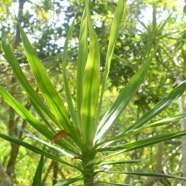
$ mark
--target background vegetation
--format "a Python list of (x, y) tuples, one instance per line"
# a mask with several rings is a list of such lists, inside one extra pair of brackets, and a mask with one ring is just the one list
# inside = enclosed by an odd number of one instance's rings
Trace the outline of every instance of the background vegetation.
[[(125, 111), (117, 121), (117, 127), (113, 128), (109, 135), (113, 137), (125, 129), (127, 123), (133, 123), (157, 103), (164, 96), (185, 79), (186, 61), (186, 48), (185, 44), (186, 34), (185, 25), (186, 21), (185, 14), (185, 2), (177, 1), (142, 1), (128, 1), (118, 40), (117, 40), (107, 86), (106, 95), (102, 110), (104, 114), (120, 92), (122, 88), (141, 67), (143, 60), (143, 52), (148, 41), (153, 37), (155, 38), (153, 44), (157, 47), (157, 51), (144, 82), (131, 102)], [(67, 66), (72, 94), (75, 98), (76, 92), (75, 83), (78, 52), (77, 50), (80, 24), (83, 10), (83, 3), (76, 1), (60, 1), (56, 0), (32, 1), (23, 0), (15, 1), (10, 0), (6, 1), (1, 0), (0, 13), (1, 25), (5, 26), (6, 31), (13, 46), (14, 52), (22, 68), (33, 87), (37, 88), (29, 67), (24, 53), (19, 31), (15, 23), (15, 14), (27, 34), (48, 72), (53, 84), (60, 95), (64, 98), (64, 90), (61, 59), (64, 48), (64, 42), (68, 32), (72, 18), (76, 17), (74, 30), (70, 42), (67, 61)], [(143, 161), (137, 164), (131, 164), (105, 165), (103, 170), (110, 171), (119, 171), (155, 172), (171, 174), (179, 176), (183, 176), (183, 171), (182, 142), (180, 138), (168, 141), (156, 145), (119, 155), (120, 159), (130, 160), (134, 159)], [(0, 150), (0, 162), (6, 170), (15, 185), (31, 185), (33, 180), (40, 156), (14, 144), (1, 139)], [(116, 8), (116, 1), (99, 1), (93, 0), (91, 3), (92, 17), (96, 33), (97, 33), (100, 46), (101, 56), (101, 71), (104, 71), (104, 62), (113, 15)], [(37, 142), (33, 142), (28, 136), (27, 131), (35, 135), (35, 131), (23, 120), (17, 115), (13, 109), (8, 107), (4, 101), (0, 96), (0, 133), (15, 137), (42, 148)], [(0, 85), (5, 88), (30, 111), (34, 112), (29, 99), (26, 93), (19, 84), (13, 74), (12, 69), (4, 58), (2, 48), (0, 48), (1, 53), (0, 60)], [(50, 159), (45, 159), (42, 182), (41, 185), (52, 185), (61, 180), (76, 176), (77, 172)], [(113, 183), (117, 182), (124, 183), (129, 183), (135, 185), (177, 185), (182, 183), (178, 180), (170, 180), (166, 178), (158, 178), (134, 177), (123, 175), (109, 173), (109, 175), (100, 175), (105, 181)], [(136, 141), (156, 135), (162, 132), (172, 132), (180, 130), (181, 126), (179, 121), (171, 122), (165, 127), (161, 127), (155, 130), (149, 129), (128, 139), (128, 141)], [(174, 115), (178, 114), (183, 112), (184, 98), (176, 102), (158, 116), (154, 121)], [(117, 160), (114, 155), (106, 158), (105, 161)], [(72, 163), (76, 164), (76, 159), (71, 159)]]

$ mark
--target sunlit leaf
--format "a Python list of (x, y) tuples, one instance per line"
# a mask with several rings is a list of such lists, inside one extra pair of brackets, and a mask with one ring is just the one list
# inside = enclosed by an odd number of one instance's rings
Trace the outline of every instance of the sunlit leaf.
[(63, 67), (63, 73), (64, 85), (65, 93), (67, 101), (70, 114), (73, 121), (73, 124), (76, 126), (74, 127), (78, 127), (77, 115), (76, 114), (72, 100), (72, 98), (69, 87), (68, 79), (67, 76), (68, 78), (66, 67), (67, 54), (68, 44), (70, 37), (71, 37), (74, 26), (74, 19), (73, 21), (70, 28), (67, 36), (65, 41), (63, 55), (62, 61)]
[(14, 98), (6, 91), (2, 88), (0, 86), (0, 95), (4, 96), (3, 97), (12, 108), (14, 108), (14, 109), (21, 117), (27, 121), (39, 132), (49, 139), (52, 139), (53, 135), (53, 133), (46, 127), (42, 124), (23, 106)]
[(53, 160), (69, 166), (74, 168), (78, 170), (80, 170), (79, 168), (71, 164), (66, 161), (62, 160), (62, 159), (57, 157), (57, 156), (51, 154), (41, 149), (36, 147), (36, 146), (31, 145), (20, 140), (12, 137), (1, 134), (0, 133), (0, 137), (6, 140), (16, 144), (24, 147), (34, 152), (42, 155)]
[(128, 127), (126, 131), (131, 130), (137, 128), (141, 126), (146, 122), (154, 117), (167, 108), (170, 104), (181, 96), (186, 89), (186, 81), (185, 81), (182, 83), (174, 89), (166, 96), (159, 102), (157, 103), (155, 107), (142, 116), (139, 120), (135, 122), (132, 126)]
[(147, 57), (144, 64), (143, 65), (139, 71), (134, 75), (130, 81), (121, 92), (117, 99), (116, 100), (103, 117), (98, 126), (97, 133), (97, 137), (96, 135), (95, 141), (99, 141), (99, 142), (103, 141), (105, 136), (106, 136), (108, 131), (125, 108), (131, 100), (140, 86), (144, 79), (149, 67), (151, 62), (154, 55), (154, 54), (152, 51)]
[(185, 117), (186, 117), (186, 113), (181, 114), (177, 115), (171, 117), (160, 120), (149, 124), (147, 124), (144, 126), (134, 129), (127, 131), (116, 136), (103, 141), (103, 142), (98, 144), (98, 146), (104, 145), (103, 146), (105, 147), (111, 145), (112, 143), (116, 143), (117, 140), (122, 140), (120, 139), (127, 138), (129, 136), (131, 136), (139, 133), (150, 128), (153, 128), (165, 125), (167, 125), (167, 123), (169, 123), (169, 127), (172, 123), (173, 122), (179, 120)]
[(124, 144), (115, 146), (108, 147), (106, 148), (100, 149), (97, 151), (116, 151), (123, 150), (119, 152), (125, 152), (141, 148), (155, 144), (159, 143), (160, 142), (169, 140), (180, 137), (186, 135), (186, 131), (181, 131), (179, 132), (175, 132), (159, 135), (152, 137), (151, 137), (141, 140), (134, 142)]
[[(98, 40), (92, 25), (92, 22), (89, 13), (88, 14), (88, 22), (89, 44), (89, 49), (88, 58), (85, 67), (85, 69), (83, 77), (83, 86), (81, 110), (81, 127), (83, 138), (89, 146), (90, 148), (93, 144), (93, 140), (97, 125), (96, 124), (96, 115), (98, 100), (99, 93), (100, 73), (100, 57), (98, 44)], [(89, 12), (89, 8), (87, 8), (87, 12)]]
[[(82, 93), (83, 87), (82, 89), (83, 83), (83, 78), (85, 66), (87, 60), (88, 52), (88, 43), (87, 39), (88, 31), (88, 23), (87, 25), (88, 20), (87, 11), (84, 10), (84, 12), (82, 16), (80, 31), (79, 42), (78, 62), (77, 63), (77, 99), (76, 97), (77, 105), (77, 109), (79, 124), (80, 126), (81, 120), (81, 112), (80, 114), (81, 109), (82, 97)], [(81, 128), (82, 127), (79, 127), (81, 132), (82, 134)]]
[[(38, 114), (42, 114), (43, 111), (47, 117), (55, 124), (58, 126), (60, 125), (54, 116), (41, 100), (37, 93), (35, 91), (30, 84), (26, 78), (23, 72), (22, 71), (20, 66), (14, 54), (13, 53), (6, 35), (4, 31), (2, 33), (2, 46), (5, 53), (5, 56), (8, 62), (12, 67), (15, 75), (17, 79), (18, 79), (20, 83), (27, 92), (29, 95), (33, 103), (38, 106), (40, 111)], [(48, 122), (49, 127), (52, 128), (52, 127)], [(38, 111), (38, 109), (35, 110)]]
[(54, 114), (61, 125), (61, 128), (63, 128), (70, 133), (73, 139), (75, 139), (75, 142), (78, 143), (77, 136), (77, 135), (69, 119), (68, 114), (64, 105), (58, 94), (54, 88), (45, 70), (43, 65), (37, 55), (29, 41), (21, 26), (19, 24), (19, 28), (23, 43), (26, 53), (32, 72), (34, 76), (43, 95)]
[(109, 38), (109, 42), (106, 56), (106, 60), (105, 69), (103, 75), (101, 87), (101, 91), (99, 104), (98, 109), (98, 115), (99, 115), (102, 105), (103, 94), (104, 94), (106, 84), (108, 76), (110, 70), (111, 62), (114, 50), (115, 44), (116, 41), (119, 33), (119, 29), (121, 24), (124, 13), (125, 5), (126, 1), (124, 0), (119, 0), (117, 6), (114, 16), (111, 29)]
[[(1, 87), (0, 88), (0, 93), (7, 102), (19, 115), (29, 123), (30, 123), (32, 127), (33, 127), (41, 134), (50, 140), (54, 137), (54, 133), (52, 132), (45, 126), (32, 115), (29, 111), (14, 98), (6, 91)], [(76, 154), (77, 153), (73, 146), (65, 141), (60, 141), (57, 143), (65, 149), (71, 151)], [(78, 133), (77, 129), (76, 132)]]
[(74, 154), (78, 156), (79, 154), (75, 151), (74, 150), (72, 147), (71, 149), (69, 145), (69, 149), (66, 149), (71, 153), (69, 153), (62, 149), (56, 146), (41, 139), (37, 137), (31, 133), (29, 133), (24, 130), (23, 129), (24, 134), (28, 137), (48, 147), (51, 149), (55, 150), (56, 151), (62, 155), (64, 155), (71, 158), (75, 158), (75, 156), (71, 154)]

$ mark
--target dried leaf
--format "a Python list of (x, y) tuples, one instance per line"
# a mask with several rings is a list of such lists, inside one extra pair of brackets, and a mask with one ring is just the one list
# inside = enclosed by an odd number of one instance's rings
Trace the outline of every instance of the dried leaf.
[(61, 130), (56, 134), (55, 134), (51, 141), (53, 143), (55, 143), (56, 141), (60, 141), (59, 140), (64, 138), (68, 136), (68, 134), (65, 130)]

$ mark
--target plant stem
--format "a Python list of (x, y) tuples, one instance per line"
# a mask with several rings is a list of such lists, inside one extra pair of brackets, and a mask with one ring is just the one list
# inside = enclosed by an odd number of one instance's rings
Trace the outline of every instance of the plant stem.
[(93, 186), (94, 184), (94, 163), (95, 153), (87, 153), (89, 154), (84, 154), (83, 157), (82, 162), (83, 168), (83, 172), (84, 186)]

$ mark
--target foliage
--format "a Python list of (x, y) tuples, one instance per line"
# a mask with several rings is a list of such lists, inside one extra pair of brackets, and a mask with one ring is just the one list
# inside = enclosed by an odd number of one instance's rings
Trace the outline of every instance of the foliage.
[[(147, 131), (163, 126), (186, 116), (185, 114), (172, 117), (155, 122), (149, 122), (164, 110), (185, 91), (186, 83), (184, 82), (169, 93), (162, 99), (158, 102), (159, 98), (154, 102), (158, 104), (150, 109), (136, 121), (130, 120), (125, 125), (118, 133), (112, 135), (113, 129), (118, 127), (118, 119), (126, 110), (138, 90), (141, 86), (145, 88), (144, 81), (149, 69), (153, 70), (154, 63), (160, 55), (159, 45), (162, 35), (154, 35), (153, 31), (147, 28), (147, 34), (141, 37), (148, 38), (148, 42), (144, 40), (144, 46), (140, 48), (141, 55), (139, 59), (138, 68), (127, 77), (126, 86), (122, 88), (117, 98), (111, 106), (109, 106), (105, 113), (102, 108), (104, 103), (105, 95), (111, 64), (111, 59), (118, 60), (123, 59), (117, 55), (113, 56), (114, 47), (121, 27), (123, 11), (126, 10), (126, 5), (124, 5), (124, 1), (120, 0), (115, 13), (110, 34), (108, 47), (105, 59), (104, 71), (100, 73), (100, 50), (98, 39), (93, 28), (88, 2), (86, 1), (81, 23), (79, 41), (79, 49), (77, 67), (77, 73), (76, 94), (75, 99), (71, 94), (68, 72), (66, 69), (67, 51), (74, 25), (74, 21), (68, 33), (64, 47), (63, 56), (63, 77), (65, 93), (65, 99), (61, 100), (60, 96), (54, 88), (42, 64), (27, 38), (20, 25), (19, 28), (27, 57), (32, 72), (38, 85), (40, 92), (34, 90), (36, 85), (32, 86), (23, 73), (18, 61), (14, 55), (6, 36), (5, 32), (3, 32), (2, 43), (6, 58), (12, 67), (17, 78), (29, 96), (34, 109), (35, 116), (30, 112), (3, 88), (0, 89), (0, 93), (4, 98), (18, 113), (25, 120), (36, 129), (38, 137), (30, 133), (25, 133), (26, 136), (44, 145), (43, 150), (40, 145), (37, 147), (21, 140), (1, 134), (2, 138), (25, 147), (30, 150), (68, 166), (78, 171), (80, 175), (63, 181), (55, 185), (67, 185), (74, 182), (84, 181), (84, 185), (92, 185), (92, 183), (109, 183), (108, 178), (103, 175), (103, 179), (98, 176), (106, 173), (119, 175), (121, 174), (143, 176), (156, 176), (160, 177), (184, 179), (176, 176), (157, 173), (124, 171), (118, 171), (116, 166), (134, 163), (136, 164), (142, 161), (134, 159), (127, 162), (128, 158), (121, 161), (109, 161), (104, 162), (104, 158), (114, 155), (120, 158), (122, 153), (129, 153), (136, 149), (140, 150), (144, 147), (185, 135), (185, 131), (163, 132), (156, 132), (150, 136), (147, 133), (147, 140), (143, 135), (135, 141), (131, 137), (138, 135)], [(35, 177), (39, 183), (41, 169), (43, 160), (41, 159)], [(112, 166), (112, 170), (105, 170), (105, 165)], [(162, 24), (158, 28), (162, 29), (166, 24)], [(64, 156), (70, 157), (67, 160)], [(131, 45), (135, 45), (135, 40)], [(128, 58), (125, 56), (124, 61)], [(130, 78), (134, 73), (134, 77)], [(59, 131), (55, 130), (59, 127)]]

